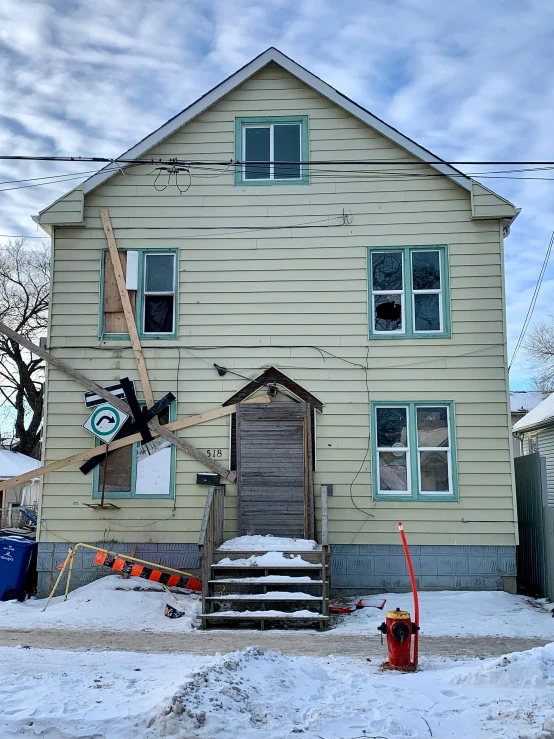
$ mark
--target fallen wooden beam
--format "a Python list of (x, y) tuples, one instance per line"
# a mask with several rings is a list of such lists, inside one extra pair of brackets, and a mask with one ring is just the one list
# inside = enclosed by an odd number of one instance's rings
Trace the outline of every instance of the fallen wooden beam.
[(113, 231), (108, 209), (104, 207), (99, 209), (113, 268), (131, 343), (146, 403), (149, 408), (155, 404), (148, 376), (145, 362), (128, 292), (115, 237)]
[[(21, 345), (34, 354), (40, 357), (57, 369), (70, 377), (87, 389), (103, 398), (113, 406), (124, 413), (128, 413), (129, 407), (126, 403), (110, 393), (80, 372), (74, 369), (61, 360), (55, 357), (45, 350), (0, 322), (0, 332)], [(186, 454), (226, 479), (230, 482), (235, 482), (236, 474), (203, 453), (191, 444), (180, 438), (170, 431), (167, 426), (163, 426), (151, 419), (147, 424), (151, 430), (180, 449)]]
[[(64, 468), (72, 464), (87, 460), (99, 454), (105, 453), (108, 446), (104, 444), (82, 451), (71, 456), (53, 462), (8, 480), (0, 480), (0, 491), (29, 481), (35, 478)], [(215, 409), (169, 423), (165, 427), (172, 431), (180, 430), (218, 418), (227, 416), (236, 412), (236, 405), (232, 405)], [(142, 438), (140, 432), (109, 443), (109, 451), (115, 450), (140, 441)], [(267, 403), (272, 400), (268, 395), (265, 395), (243, 401), (243, 404), (260, 403)], [(153, 436), (158, 436), (154, 431)]]

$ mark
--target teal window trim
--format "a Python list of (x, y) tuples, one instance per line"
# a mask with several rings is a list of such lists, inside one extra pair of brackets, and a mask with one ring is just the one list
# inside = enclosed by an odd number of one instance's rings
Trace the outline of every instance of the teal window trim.
[[(448, 245), (441, 245), (369, 247), (367, 251), (368, 299), (368, 335), (370, 340), (426, 339), (451, 338), (450, 279)], [(373, 290), (372, 253), (392, 252), (403, 252), (403, 332), (382, 332), (374, 330), (373, 301)], [(442, 318), (442, 330), (430, 332), (415, 331), (413, 325), (413, 313), (412, 262), (412, 254), (418, 251), (438, 251), (441, 274), (441, 297), (440, 306)]]
[[(309, 161), (309, 117), (305, 115), (295, 116), (251, 117), (241, 117), (235, 118), (235, 161), (243, 161), (243, 133), (245, 125), (257, 125), (286, 124), (299, 123), (301, 127), (300, 141), (302, 161)], [(273, 186), (296, 185), (309, 185), (309, 165), (301, 165), (301, 177), (297, 179), (274, 179), (244, 180), (242, 167), (235, 166), (235, 185), (248, 186)]]
[[(459, 502), (459, 496), (454, 406), (454, 401), (372, 401), (370, 405), (370, 424), (372, 459), (372, 485), (373, 499), (377, 501), (428, 502)], [(445, 494), (421, 493), (419, 477), (419, 458), (417, 434), (417, 420), (416, 409), (422, 407), (439, 407), (446, 406), (448, 410), (450, 453), (449, 460), (450, 464), (449, 471), (451, 487), (451, 491)], [(377, 448), (377, 435), (376, 410), (380, 407), (407, 407), (408, 415), (409, 464), (409, 477), (410, 489), (408, 493), (387, 493), (379, 491), (379, 466)]]
[[(138, 287), (136, 299), (136, 319), (138, 335), (141, 340), (174, 340), (178, 338), (179, 300), (179, 249), (155, 249), (140, 247), (133, 249), (118, 249), (119, 252), (130, 251), (139, 251), (138, 282)], [(174, 330), (170, 333), (144, 333), (143, 329), (144, 323), (143, 317), (144, 305), (144, 283), (145, 259), (147, 254), (173, 254), (175, 259), (174, 286)], [(105, 320), (103, 307), (104, 303), (104, 288), (105, 256), (109, 249), (103, 248), (101, 252), (100, 281), (99, 310), (99, 339), (111, 341), (129, 341), (129, 333), (105, 333)]]
[[(175, 482), (176, 450), (175, 445), (171, 443), (170, 450), (171, 454), (170, 459), (170, 475), (169, 490), (167, 494), (136, 494), (137, 470), (137, 451), (140, 445), (140, 441), (132, 445), (131, 480), (131, 490), (118, 492), (105, 492), (105, 499), (132, 499), (137, 500), (148, 499), (172, 500), (175, 496)], [(93, 469), (92, 496), (93, 500), (101, 499), (100, 478), (100, 464)], [(176, 420), (176, 404), (174, 401), (169, 408), (169, 422)], [(96, 446), (101, 445), (101, 441), (96, 440)]]

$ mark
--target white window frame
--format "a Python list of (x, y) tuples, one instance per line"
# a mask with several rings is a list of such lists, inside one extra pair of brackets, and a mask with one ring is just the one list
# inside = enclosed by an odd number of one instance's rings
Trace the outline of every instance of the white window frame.
[[(275, 126), (297, 126), (299, 131), (299, 139), (300, 161), (303, 161), (302, 140), (302, 122), (293, 122), (289, 123), (277, 123), (243, 124), (242, 129), (242, 147), (243, 155), (242, 178), (244, 182), (256, 182), (275, 181), (274, 170), (274, 130)], [(270, 167), (269, 178), (263, 177), (258, 178), (246, 177), (247, 166), (256, 164), (256, 162), (247, 160), (246, 141), (246, 130), (250, 128), (269, 128), (270, 132), (270, 148), (269, 155)], [(292, 182), (303, 179), (302, 165), (299, 165), (299, 177), (277, 178), (277, 181), (290, 181)]]
[[(437, 497), (442, 496), (451, 498), (453, 494), (452, 457), (451, 451), (452, 447), (452, 442), (450, 430), (451, 428), (450, 407), (439, 403), (435, 404), (431, 403), (427, 404), (416, 403), (415, 408), (415, 433), (417, 449), (418, 496), (422, 497), (429, 496)], [(421, 408), (446, 408), (447, 414), (447, 425), (446, 427), (448, 439), (448, 447), (424, 447), (419, 445), (419, 441), (417, 417), (417, 411)], [(427, 491), (422, 489), (421, 470), (421, 453), (430, 451), (433, 452), (447, 452), (448, 477), (449, 485), (448, 490), (442, 491)]]
[[(412, 497), (411, 482), (410, 436), (410, 430), (409, 426), (410, 422), (409, 406), (390, 405), (392, 406), (380, 405), (375, 409), (376, 452), (377, 476), (378, 492), (380, 496), (399, 496)], [(382, 447), (378, 445), (378, 419), (379, 415), (378, 410), (385, 409), (404, 410), (406, 415), (406, 447), (395, 446), (393, 447)], [(382, 490), (380, 486), (381, 479), (380, 472), (380, 452), (388, 452), (397, 453), (401, 451), (406, 454), (406, 468), (407, 490)]]
[[(151, 251), (144, 254), (144, 274), (142, 296), (142, 329), (141, 333), (146, 337), (150, 335), (171, 336), (175, 334), (176, 306), (176, 281), (177, 277), (176, 272), (176, 254), (173, 252), (163, 252), (165, 251), (155, 252)], [(158, 331), (150, 332), (146, 332), (146, 297), (158, 297), (160, 296), (173, 296), (172, 327), (171, 331), (165, 332)], [(147, 291), (147, 262), (149, 257), (157, 257), (160, 256), (171, 256), (173, 261), (173, 291)]]
[[(400, 250), (396, 252), (393, 250), (381, 251), (371, 251), (370, 267), (371, 271), (372, 301), (372, 310), (373, 332), (375, 334), (386, 336), (387, 335), (400, 335), (405, 334), (406, 330), (405, 303), (405, 281), (404, 258), (404, 251)], [(402, 290), (375, 290), (373, 287), (373, 256), (379, 254), (390, 254), (392, 253), (400, 253), (401, 257), (402, 281)], [(401, 309), (401, 328), (389, 331), (378, 330), (376, 327), (376, 297), (381, 295), (400, 295)]]
[[(412, 318), (412, 330), (414, 334), (426, 334), (441, 333), (444, 331), (443, 314), (443, 286), (442, 263), (441, 254), (440, 250), (434, 249), (420, 249), (416, 250), (412, 250), (410, 254), (411, 284)], [(413, 275), (413, 258), (414, 254), (428, 253), (429, 252), (434, 252), (438, 254), (439, 260), (439, 275), (440, 287), (436, 289), (415, 290), (413, 286), (414, 282)], [(439, 329), (431, 330), (432, 329), (416, 330), (415, 295), (424, 295), (427, 294), (435, 294), (439, 296)]]

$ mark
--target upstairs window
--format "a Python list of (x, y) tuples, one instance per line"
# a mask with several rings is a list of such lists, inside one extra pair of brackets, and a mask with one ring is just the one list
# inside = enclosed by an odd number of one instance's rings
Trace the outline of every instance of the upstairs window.
[[(144, 339), (153, 338), (175, 338), (177, 325), (177, 287), (178, 283), (177, 256), (176, 251), (144, 250), (119, 251), (131, 304), (139, 336)], [(127, 325), (110, 257), (109, 251), (104, 249), (102, 267), (102, 291), (101, 338), (124, 339), (128, 338)]]
[(144, 281), (143, 321), (143, 331), (144, 335), (153, 334), (173, 334), (175, 329), (175, 254), (144, 253), (145, 270)]
[(426, 338), (450, 336), (449, 295), (447, 250), (445, 246), (427, 247), (369, 248), (368, 264), (370, 292), (369, 297), (369, 332), (371, 338)]
[(263, 185), (280, 184), (306, 184), (308, 180), (308, 166), (300, 163), (308, 160), (308, 116), (259, 118), (236, 118), (235, 145), (235, 157), (242, 165), (236, 167), (236, 184), (259, 184)]

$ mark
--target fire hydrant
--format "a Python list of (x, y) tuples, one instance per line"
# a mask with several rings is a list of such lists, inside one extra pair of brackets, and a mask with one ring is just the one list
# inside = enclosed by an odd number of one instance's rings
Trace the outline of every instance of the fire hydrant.
[(386, 613), (386, 621), (379, 626), (377, 629), (387, 636), (388, 654), (389, 658), (388, 662), (383, 663), (382, 667), (386, 669), (405, 671), (412, 671), (416, 669), (416, 665), (411, 660), (411, 638), (413, 634), (419, 630), (419, 626), (412, 622), (409, 612), (397, 609)]

